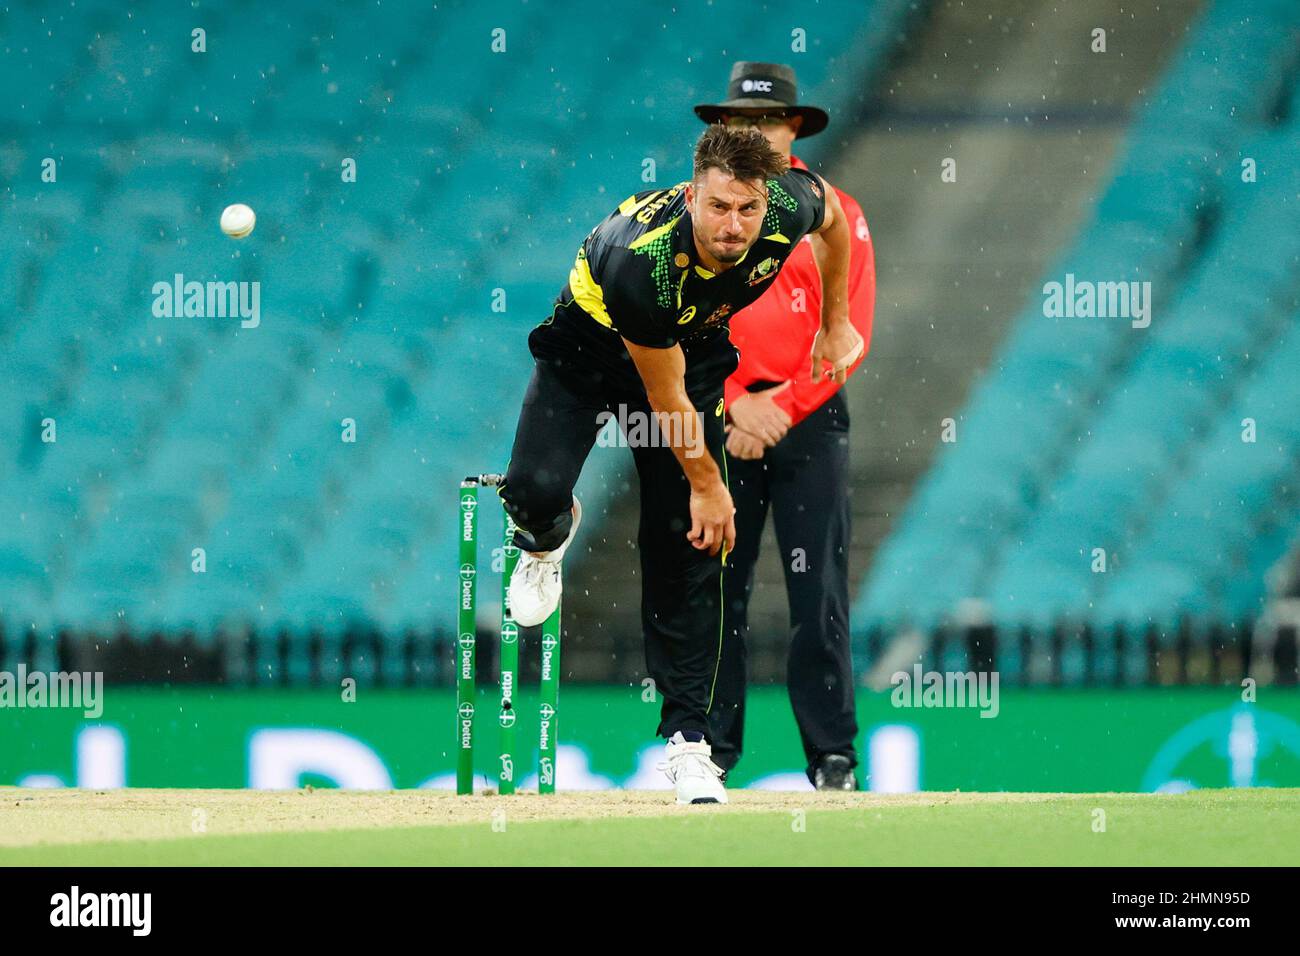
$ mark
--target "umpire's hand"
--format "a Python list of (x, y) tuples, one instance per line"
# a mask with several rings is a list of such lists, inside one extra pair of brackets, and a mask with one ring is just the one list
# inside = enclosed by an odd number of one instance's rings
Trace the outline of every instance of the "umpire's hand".
[(774, 401), (774, 397), (791, 386), (793, 382), (789, 380), (773, 388), (745, 394), (733, 401), (728, 409), (732, 423), (740, 430), (761, 439), (768, 448), (776, 445), (785, 435), (792, 423), (790, 415)]
[(732, 424), (726, 424), (726, 451), (734, 458), (742, 460), (757, 460), (763, 457), (765, 450), (765, 446), (762, 439), (743, 430)]

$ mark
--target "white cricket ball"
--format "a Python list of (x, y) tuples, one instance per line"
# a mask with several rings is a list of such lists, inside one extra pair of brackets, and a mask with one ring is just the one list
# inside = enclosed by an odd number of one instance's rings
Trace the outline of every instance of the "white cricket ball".
[(233, 204), (226, 207), (222, 213), (220, 221), (220, 225), (223, 232), (232, 238), (238, 239), (248, 236), (254, 229), (256, 218), (254, 211), (246, 204)]

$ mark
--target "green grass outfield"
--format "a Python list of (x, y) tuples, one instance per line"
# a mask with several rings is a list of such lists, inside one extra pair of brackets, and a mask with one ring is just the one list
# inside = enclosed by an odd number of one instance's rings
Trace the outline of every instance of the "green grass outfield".
[[(127, 840), (80, 839), (63, 831), (56, 842), (27, 825), (23, 845), (0, 845), (0, 865), (711, 865), (1293, 865), (1300, 857), (1300, 789), (1204, 790), (1178, 795), (1097, 794), (1085, 795), (991, 794), (841, 795), (835, 809), (818, 809), (816, 794), (807, 794), (805, 806), (790, 806), (794, 795), (783, 795), (781, 810), (768, 810), (761, 795), (729, 807), (684, 807), (638, 804), (641, 815), (626, 815), (618, 793), (585, 796), (570, 819), (563, 805), (535, 796), (461, 798), (404, 791), (400, 802), (428, 813), (454, 807), (446, 822), (420, 826), (373, 826), (327, 829), (331, 807), (342, 800), (244, 793), (243, 800), (276, 799), (291, 810), (257, 822), (275, 832), (231, 833), (201, 832), (163, 839), (138, 838), (147, 812), (167, 813), (167, 800), (151, 811), (125, 808), (135, 838)], [(175, 823), (190, 819), (213, 791), (141, 791), (174, 796)], [(103, 823), (114, 804), (65, 803), (54, 810)], [(16, 790), (0, 792), (0, 834), (24, 812)], [(233, 822), (231, 807), (212, 803), (212, 823)], [(1105, 832), (1095, 832), (1098, 811), (1105, 812)], [(298, 811), (313, 829), (294, 829)], [(27, 823), (47, 827), (46, 817), (28, 815)], [(86, 797), (112, 801), (111, 792)], [(861, 805), (842, 805), (852, 795)]]

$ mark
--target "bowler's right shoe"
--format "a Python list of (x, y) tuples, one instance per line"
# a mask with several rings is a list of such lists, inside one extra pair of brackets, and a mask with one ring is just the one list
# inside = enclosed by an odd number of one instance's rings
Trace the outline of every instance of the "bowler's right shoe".
[(581, 520), (581, 507), (575, 496), (573, 500), (573, 521), (567, 537), (559, 547), (551, 551), (534, 554), (522, 550), (511, 577), (509, 599), (511, 616), (519, 626), (535, 626), (544, 623), (558, 607), (562, 592), (561, 562), (569, 544), (574, 540)]
[(721, 779), (725, 772), (712, 761), (710, 745), (699, 734), (700, 740), (687, 740), (682, 731), (677, 731), (668, 741), (666, 747), (666, 760), (658, 765), (675, 785), (677, 804), (724, 804), (728, 802), (726, 792)]

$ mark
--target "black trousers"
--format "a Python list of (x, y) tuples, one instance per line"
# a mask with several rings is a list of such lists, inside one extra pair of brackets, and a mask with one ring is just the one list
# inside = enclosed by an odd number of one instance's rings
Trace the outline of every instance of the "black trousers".
[[(672, 449), (662, 444), (632, 448), (641, 488), (639, 546), (642, 577), (642, 620), (647, 668), (663, 701), (658, 734), (667, 738), (680, 729), (707, 735), (720, 654), (722, 558), (694, 548), (688, 540), (690, 486)], [(631, 422), (651, 413), (643, 391), (634, 391), (612, 379), (571, 364), (538, 359), (522, 407), (501, 498), (519, 528), (515, 544), (528, 551), (550, 550), (561, 545), (571, 529), (572, 491), (604, 421), (602, 411)], [(703, 436), (693, 433), (700, 454), (711, 454), (724, 469), (722, 379), (714, 390), (690, 395), (703, 423)]]
[(759, 460), (740, 460), (728, 455), (729, 486), (736, 506), (737, 546), (729, 559), (724, 584), (724, 632), (722, 660), (711, 720), (712, 759), (726, 770), (734, 767), (742, 754), (746, 681), (746, 642), (749, 634), (748, 609), (762, 532), (770, 509), (773, 514), (790, 607), (790, 642), (787, 683), (810, 774), (820, 756), (839, 753), (857, 765), (855, 742), (857, 731), (848, 621), (849, 600), (847, 559), (850, 537), (850, 513), (848, 496), (849, 422), (845, 399), (840, 392), (790, 431)]

